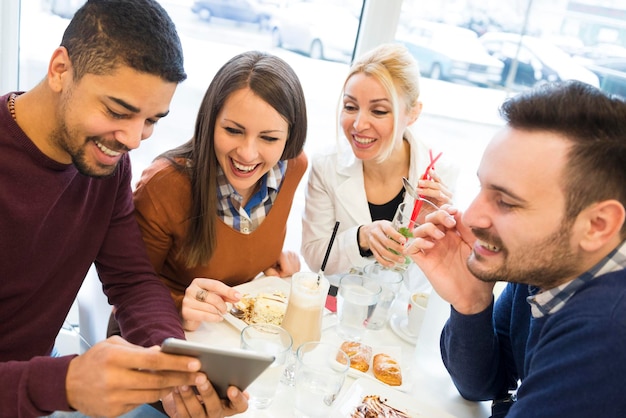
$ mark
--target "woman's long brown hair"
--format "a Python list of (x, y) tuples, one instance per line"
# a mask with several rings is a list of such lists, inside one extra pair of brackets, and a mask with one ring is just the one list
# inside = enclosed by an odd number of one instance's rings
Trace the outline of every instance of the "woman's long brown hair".
[(188, 267), (205, 264), (210, 260), (216, 244), (217, 200), (217, 172), (218, 162), (215, 154), (214, 137), (216, 118), (227, 99), (233, 92), (248, 87), (259, 97), (273, 107), (288, 123), (289, 133), (281, 160), (293, 159), (302, 152), (306, 137), (307, 127), (307, 115), (304, 95), (299, 79), (291, 67), (281, 58), (258, 51), (250, 51), (235, 56), (220, 68), (210, 84), (204, 97), (198, 114), (192, 139), (178, 147), (164, 153), (156, 158), (167, 158), (180, 170), (190, 176), (191, 184), (191, 205), (189, 217), (190, 221), (187, 235), (181, 251)]

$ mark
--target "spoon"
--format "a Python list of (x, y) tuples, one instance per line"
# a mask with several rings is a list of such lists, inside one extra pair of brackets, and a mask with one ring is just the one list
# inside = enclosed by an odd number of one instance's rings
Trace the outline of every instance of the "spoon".
[(241, 319), (245, 317), (245, 312), (234, 305), (232, 305), (232, 306), (229, 312), (230, 312), (230, 314), (239, 319)]
[(403, 179), (402, 177), (404, 189), (409, 193), (409, 195), (415, 199), (420, 199), (420, 196), (416, 193), (416, 188), (411, 185), (407, 178), (403, 177)]

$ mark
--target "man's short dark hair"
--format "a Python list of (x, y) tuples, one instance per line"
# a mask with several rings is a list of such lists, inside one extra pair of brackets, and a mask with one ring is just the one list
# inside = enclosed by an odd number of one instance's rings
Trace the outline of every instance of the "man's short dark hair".
[[(528, 131), (547, 131), (561, 136), (572, 144), (568, 154), (568, 161), (561, 180), (561, 186), (566, 198), (567, 212), (565, 217), (572, 219), (588, 206), (596, 202), (613, 199), (618, 200), (626, 208), (626, 102), (620, 98), (607, 95), (599, 89), (582, 82), (570, 80), (570, 81), (548, 84), (521, 94), (506, 101), (501, 108), (501, 114), (511, 128)], [(622, 228), (622, 236), (626, 236), (626, 222)], [(550, 154), (543, 157), (550, 160)]]
[(155, 0), (89, 0), (75, 14), (64, 33), (61, 45), (67, 49), (73, 68), (75, 81), (89, 73), (99, 75), (109, 74), (121, 66), (127, 66), (141, 72), (158, 76), (167, 81), (178, 83), (186, 79), (183, 63), (182, 47), (174, 24), (165, 10)]

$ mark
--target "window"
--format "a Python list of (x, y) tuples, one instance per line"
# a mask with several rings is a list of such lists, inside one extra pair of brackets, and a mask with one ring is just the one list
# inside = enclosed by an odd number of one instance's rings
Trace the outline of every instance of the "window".
[[(615, 66), (608, 70), (600, 67), (599, 57), (626, 62), (626, 9), (621, 0), (552, 0), (548, 1), (526, 0), (512, 1), (442, 0), (431, 2), (420, 0), (249, 0), (243, 1), (207, 0), (162, 0), (163, 5), (177, 24), (185, 51), (186, 67), (189, 77), (178, 89), (168, 117), (160, 121), (153, 136), (131, 155), (136, 179), (156, 155), (189, 139), (192, 133), (196, 113), (205, 90), (218, 68), (236, 53), (250, 49), (262, 49), (283, 57), (294, 67), (304, 86), (310, 121), (306, 151), (310, 156), (336, 142), (336, 115), (339, 93), (352, 56), (384, 41), (410, 42), (421, 65), (423, 113), (414, 127), (415, 132), (461, 167), (456, 200), (461, 208), (470, 202), (476, 188), (475, 171), (484, 146), (501, 125), (497, 110), (503, 100), (520, 90), (547, 80), (570, 78), (580, 78), (618, 94), (623, 94), (626, 76)], [(50, 53), (58, 44), (69, 17), (85, 0), (21, 0), (19, 75), (19, 89), (28, 89), (43, 78)], [(303, 208), (305, 179), (294, 203), (286, 247), (299, 252), (300, 234), (300, 215)], [(3, 54), (16, 38), (13, 16), (16, 1), (4, 2), (1, 10)], [(437, 43), (435, 35), (438, 31), (454, 35), (454, 42)], [(3, 58), (1, 69), (3, 76), (15, 70)], [(436, 45), (435, 51), (424, 52), (430, 44)], [(552, 52), (545, 58), (544, 50), (549, 47)], [(607, 72), (611, 79), (600, 83)]]
[[(382, 42), (394, 41), (412, 43), (421, 66), (423, 112), (413, 131), (461, 168), (454, 201), (462, 209), (469, 204), (477, 189), (476, 170), (484, 147), (501, 125), (497, 110), (503, 100), (520, 90), (547, 80), (585, 77), (610, 93), (626, 97), (626, 7), (623, 0), (434, 0), (161, 0), (177, 25), (185, 51), (186, 67), (189, 77), (176, 91), (169, 116), (160, 121), (152, 137), (131, 154), (135, 180), (158, 154), (191, 138), (196, 113), (204, 93), (217, 69), (236, 53), (251, 49), (265, 50), (287, 59), (300, 77), (307, 97), (309, 132), (305, 151), (311, 156), (336, 142), (336, 112), (340, 90), (352, 58)], [(85, 0), (8, 0), (0, 3), (0, 84), (2, 91), (30, 89), (44, 77), (50, 55), (59, 42), (70, 17)], [(95, 279), (85, 281), (88, 308), (97, 305), (95, 316), (87, 312), (80, 319), (81, 334), (91, 343), (103, 338), (109, 308)], [(289, 221), (285, 248), (299, 253), (301, 237), (301, 215), (304, 205), (305, 176), (299, 187)], [(434, 26), (459, 36), (453, 43), (445, 42), (433, 51), (423, 47), (434, 42)], [(538, 51), (533, 55), (533, 42), (565, 51), (552, 54), (557, 60), (542, 59)], [(463, 54), (470, 49), (483, 48), (482, 53)], [(79, 323), (70, 312), (69, 323)], [(77, 352), (72, 348), (63, 352)]]

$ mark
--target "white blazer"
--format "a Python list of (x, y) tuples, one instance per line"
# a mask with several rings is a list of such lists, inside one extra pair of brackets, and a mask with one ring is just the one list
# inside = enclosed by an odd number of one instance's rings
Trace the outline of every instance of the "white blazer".
[[(353, 267), (362, 267), (373, 262), (373, 257), (365, 258), (360, 255), (357, 239), (358, 226), (372, 222), (365, 191), (362, 161), (354, 157), (351, 150), (342, 153), (336, 152), (324, 155), (317, 155), (313, 157), (307, 185), (305, 207), (302, 223), (302, 240), (301, 253), (311, 271), (319, 271), (336, 221), (341, 222), (325, 268), (325, 273), (329, 275), (346, 273)], [(412, 184), (416, 185), (419, 178), (430, 163), (429, 147), (417, 139), (411, 139), (410, 143), (411, 147), (409, 179)], [(450, 190), (454, 191), (459, 170), (446, 162), (445, 153), (435, 165), (436, 171)], [(433, 149), (434, 156), (438, 153), (437, 149)], [(408, 194), (404, 201), (410, 201)], [(401, 177), (397, 181), (401, 185)]]

